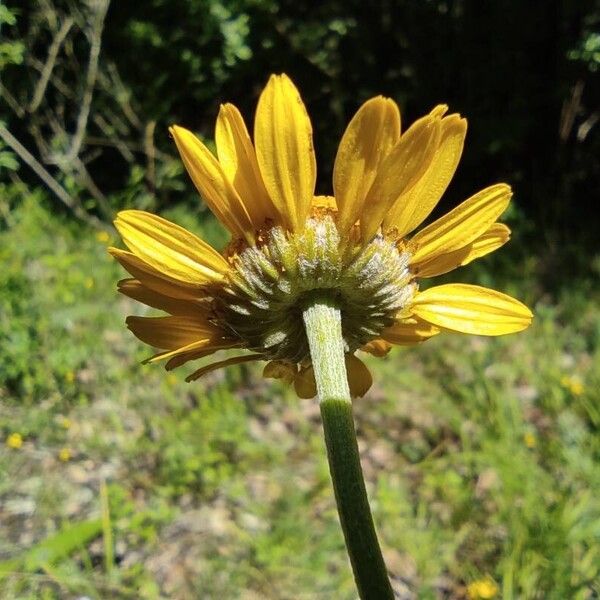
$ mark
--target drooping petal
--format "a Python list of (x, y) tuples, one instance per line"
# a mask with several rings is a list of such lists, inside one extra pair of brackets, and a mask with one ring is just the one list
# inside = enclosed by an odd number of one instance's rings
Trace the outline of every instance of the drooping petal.
[(410, 308), (415, 315), (439, 327), (460, 332), (479, 335), (495, 336), (518, 332), (530, 326), (533, 315), (525, 305), (513, 298), (494, 290), (473, 285), (461, 284), (449, 284), (431, 288), (416, 295)]
[(428, 260), (426, 259), (418, 263), (411, 263), (411, 271), (415, 276), (423, 278), (436, 276), (447, 273), (458, 267), (468, 264), (474, 260), (492, 252), (504, 245), (510, 239), (510, 229), (502, 223), (494, 223), (487, 231), (465, 247), (452, 252), (436, 256)]
[(407, 192), (422, 176), (429, 166), (439, 143), (440, 131), (440, 118), (429, 115), (415, 122), (400, 138), (399, 142), (392, 148), (380, 165), (376, 178), (369, 190), (364, 203), (365, 209), (362, 213), (360, 219), (363, 242), (367, 243), (376, 233), (387, 213), (399, 197)]
[(354, 355), (350, 354), (345, 354), (345, 360), (348, 382), (351, 397), (354, 398), (361, 397), (365, 395), (372, 385), (372, 376), (366, 365), (358, 358)]
[(415, 229), (428, 216), (439, 201), (449, 184), (455, 172), (462, 153), (468, 123), (458, 115), (454, 114), (441, 120), (441, 126), (440, 143), (429, 166), (423, 175), (409, 191), (399, 197), (384, 220), (384, 231), (395, 229), (399, 238), (403, 237)]
[(153, 268), (136, 255), (130, 252), (112, 247), (107, 250), (128, 272), (145, 286), (159, 293), (173, 298), (194, 300), (205, 295), (203, 289), (197, 285), (190, 284), (176, 280)]
[(313, 198), (316, 180), (316, 162), (312, 137), (312, 126), (298, 90), (286, 75), (272, 75), (259, 100), (255, 119), (254, 136), (257, 159), (265, 186), (285, 225), (292, 231), (302, 230), (309, 212)]
[(172, 350), (178, 349), (203, 340), (211, 340), (223, 337), (223, 332), (212, 324), (206, 319), (184, 315), (157, 317), (143, 317), (131, 316), (126, 319), (127, 327), (142, 341), (157, 348)]
[(294, 379), (294, 388), (299, 398), (304, 399), (314, 398), (317, 394), (317, 390), (313, 366), (311, 365), (300, 368)]
[(386, 356), (390, 351), (393, 346), (386, 341), (382, 339), (375, 339), (362, 346), (360, 350), (367, 353), (380, 358)]
[(143, 364), (154, 363), (162, 360), (169, 359), (166, 365), (171, 365), (170, 368), (175, 368), (176, 363), (174, 359), (182, 357), (182, 364), (193, 358), (200, 358), (214, 353), (220, 350), (235, 348), (243, 346), (240, 341), (232, 340), (221, 338), (205, 338), (197, 341), (185, 346), (156, 354), (143, 361)]
[(172, 315), (186, 315), (193, 316), (204, 313), (206, 310), (199, 301), (178, 299), (163, 294), (143, 285), (138, 279), (125, 279), (118, 282), (118, 291), (126, 296), (153, 308), (164, 311)]
[(289, 384), (293, 383), (298, 371), (298, 368), (296, 364), (290, 361), (282, 360), (273, 360), (266, 364), (263, 370), (262, 378), (280, 379)]
[(193, 182), (201, 195), (211, 210), (219, 220), (234, 236), (243, 237), (251, 243), (254, 239), (255, 227), (247, 208), (220, 165), (218, 161), (204, 144), (191, 132), (181, 126), (172, 126), (170, 131), (175, 141), (183, 162)]
[(386, 341), (392, 344), (399, 345), (412, 345), (420, 343), (440, 333), (438, 328), (427, 322), (414, 317), (405, 318), (398, 321), (393, 325), (383, 330), (381, 337)]
[(118, 213), (115, 225), (129, 249), (153, 268), (173, 279), (189, 284), (200, 285), (221, 280), (229, 267), (224, 258), (209, 245), (185, 229), (160, 217), (143, 211), (127, 210)]
[(380, 96), (369, 100), (362, 105), (350, 122), (341, 140), (335, 161), (333, 176), (333, 189), (339, 209), (337, 226), (342, 235), (360, 218), (366, 196), (377, 175), (382, 162), (400, 137), (401, 122), (399, 109), (394, 101)]
[(267, 219), (275, 221), (277, 217), (277, 212), (265, 188), (257, 162), (255, 150), (242, 117), (238, 109), (233, 104), (226, 104), (221, 106), (216, 124), (215, 139), (219, 162), (225, 174), (239, 195), (247, 210), (255, 229), (259, 229)]
[[(372, 377), (370, 372), (364, 363), (358, 358), (351, 354), (345, 354), (345, 363), (350, 393), (351, 397), (362, 397), (370, 388), (372, 384)], [(312, 398), (317, 395), (317, 390), (313, 365), (311, 365), (300, 368), (294, 379), (294, 384), (295, 390), (299, 398), (307, 399)]]
[(410, 241), (411, 262), (418, 263), (463, 248), (485, 233), (508, 206), (512, 193), (509, 185), (503, 184), (496, 184), (481, 191), (462, 203), (454, 209), (419, 232)]
[(182, 351), (178, 352), (169, 359), (165, 365), (165, 369), (168, 371), (172, 370), (181, 366), (192, 360), (197, 360), (213, 354), (223, 348), (216, 348), (211, 345), (206, 346), (201, 349)]
[(461, 263), (461, 267), (496, 250), (509, 241), (511, 232), (507, 226), (501, 223), (494, 223), (489, 229), (470, 244), (468, 253)]
[(263, 356), (259, 354), (253, 354), (251, 355), (239, 356), (216, 362), (202, 367), (186, 377), (185, 381), (189, 383), (198, 379), (204, 375), (212, 371), (234, 365), (263, 359)]

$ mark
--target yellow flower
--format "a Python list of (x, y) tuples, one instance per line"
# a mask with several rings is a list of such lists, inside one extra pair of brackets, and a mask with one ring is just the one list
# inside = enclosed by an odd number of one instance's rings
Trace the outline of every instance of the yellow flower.
[(62, 427), (65, 429), (70, 429), (72, 426), (72, 422), (70, 418), (66, 417), (63, 415), (58, 415), (56, 419), (57, 423)]
[(74, 382), (75, 380), (75, 373), (72, 371), (70, 370), (66, 372), (65, 377), (66, 382), (70, 384)]
[(293, 382), (300, 397), (311, 397), (316, 391), (301, 311), (317, 291), (334, 297), (341, 311), (349, 383), (353, 397), (365, 394), (371, 384), (371, 375), (355, 353), (360, 349), (382, 357), (392, 345), (416, 345), (444, 331), (496, 336), (520, 331), (529, 326), (533, 315), (521, 302), (494, 290), (466, 284), (447, 284), (419, 291), (419, 280), (443, 274), (494, 251), (509, 240), (509, 229), (496, 221), (510, 203), (511, 191), (507, 184), (495, 184), (476, 194), (415, 235), (409, 236), (430, 214), (449, 184), (461, 156), (467, 122), (442, 104), (401, 133), (400, 112), (394, 101), (379, 96), (366, 102), (350, 122), (339, 145), (333, 172), (333, 196), (315, 196), (316, 167), (311, 123), (298, 91), (287, 75), (273, 75), (259, 98), (252, 141), (240, 112), (231, 104), (222, 105), (215, 125), (216, 157), (189, 131), (176, 125), (170, 129), (189, 175), (206, 203), (231, 234), (230, 244), (220, 253), (186, 230), (158, 216), (132, 209), (119, 213), (115, 224), (129, 250), (108, 249), (133, 277), (119, 282), (119, 292), (170, 315), (162, 317), (128, 317), (128, 326), (139, 339), (163, 351), (147, 360), (153, 362), (164, 359), (168, 370), (227, 348), (251, 351), (201, 367), (186, 379), (191, 381), (217, 368), (257, 360), (268, 361), (263, 375)]
[(72, 454), (71, 450), (67, 447), (64, 447), (59, 450), (58, 456), (59, 460), (63, 462), (67, 462), (72, 458)]
[(490, 578), (477, 580), (468, 585), (467, 590), (467, 595), (470, 600), (488, 600), (494, 598), (498, 592), (498, 585)]
[(17, 432), (12, 432), (6, 440), (6, 444), (8, 448), (15, 449), (20, 449), (23, 444), (23, 439), (21, 434)]
[(579, 381), (575, 380), (571, 382), (570, 389), (571, 393), (576, 396), (580, 396), (584, 391), (584, 387), (582, 383)]
[(96, 240), (101, 243), (108, 243), (110, 240), (110, 235), (105, 231), (100, 231), (96, 233)]
[(585, 389), (583, 384), (579, 379), (564, 375), (561, 379), (561, 385), (570, 391), (573, 395), (578, 396), (582, 395)]
[(530, 432), (526, 432), (523, 439), (526, 446), (531, 449), (535, 448), (537, 444), (537, 442), (536, 438), (534, 434)]

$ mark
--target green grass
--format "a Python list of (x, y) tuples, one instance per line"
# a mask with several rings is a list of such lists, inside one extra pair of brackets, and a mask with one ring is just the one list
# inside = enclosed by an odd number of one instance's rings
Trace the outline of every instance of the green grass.
[[(286, 387), (260, 379), (260, 367), (245, 366), (209, 375), (198, 384), (184, 384), (184, 372), (166, 373), (158, 366), (139, 365), (150, 352), (124, 328), (124, 317), (144, 310), (114, 292), (121, 273), (94, 232), (67, 223), (45, 210), (40, 197), (31, 197), (11, 213), (11, 224), (0, 231), (0, 436), (0, 598), (244, 598), (356, 598), (334, 505), (316, 402), (296, 399)], [(463, 270), (460, 279), (494, 285), (535, 305), (536, 320), (530, 331), (498, 340), (444, 335), (416, 349), (396, 349), (384, 360), (369, 360), (376, 382), (370, 393), (355, 404), (362, 457), (375, 517), (394, 584), (403, 598), (462, 598), (471, 582), (492, 577), (504, 599), (584, 599), (600, 595), (600, 564), (600, 310), (598, 288), (584, 281), (569, 283), (553, 300), (535, 284), (535, 260), (522, 261), (517, 250), (507, 249), (501, 259)], [(222, 242), (211, 223), (203, 227), (175, 210), (176, 218)], [(10, 449), (3, 443), (13, 431), (23, 434), (22, 448)], [(72, 453), (68, 461), (58, 459), (64, 447)]]

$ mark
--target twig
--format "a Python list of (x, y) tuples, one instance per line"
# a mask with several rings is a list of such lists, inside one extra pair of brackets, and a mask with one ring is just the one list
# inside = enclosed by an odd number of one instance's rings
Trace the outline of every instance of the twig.
[(152, 193), (154, 194), (156, 187), (156, 180), (155, 182), (156, 172), (155, 163), (156, 155), (154, 141), (154, 134), (156, 126), (156, 121), (153, 120), (148, 122), (145, 128), (144, 141), (145, 152), (147, 159), (147, 168), (146, 177)]
[(63, 42), (68, 34), (74, 23), (74, 21), (71, 17), (67, 17), (53, 39), (48, 51), (48, 55), (30, 103), (27, 110), (31, 113), (36, 111), (42, 101), (51, 75), (55, 65), (57, 57)]
[(67, 154), (67, 158), (72, 160), (78, 155), (82, 145), (87, 127), (91, 104), (98, 71), (98, 64), (101, 47), (102, 32), (105, 18), (109, 4), (109, 0), (99, 0), (96, 7), (95, 20), (90, 36), (90, 50), (85, 87), (77, 120), (76, 129), (71, 141), (70, 151)]
[(10, 133), (2, 123), (0, 123), (0, 137), (34, 172), (59, 199), (81, 220), (96, 228), (107, 229), (107, 226), (95, 217), (88, 214), (77, 202), (50, 174), (30, 152)]

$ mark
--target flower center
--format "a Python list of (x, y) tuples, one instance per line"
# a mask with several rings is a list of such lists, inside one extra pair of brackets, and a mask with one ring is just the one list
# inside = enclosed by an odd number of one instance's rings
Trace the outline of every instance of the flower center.
[(302, 311), (315, 294), (330, 294), (342, 313), (342, 331), (347, 352), (352, 352), (379, 335), (384, 328), (392, 324), (397, 313), (403, 309), (411, 299), (417, 287), (408, 268), (410, 254), (379, 235), (364, 247), (342, 243), (332, 216), (328, 214), (310, 217), (303, 232), (290, 234), (279, 227), (272, 227), (257, 246), (244, 248), (234, 258), (228, 280), (215, 297), (214, 310), (219, 325), (241, 340), (247, 348), (263, 354), (267, 358), (301, 362), (309, 358), (309, 349), (302, 318)]

